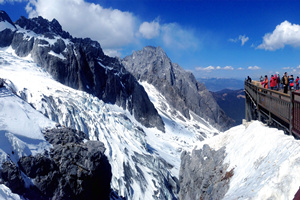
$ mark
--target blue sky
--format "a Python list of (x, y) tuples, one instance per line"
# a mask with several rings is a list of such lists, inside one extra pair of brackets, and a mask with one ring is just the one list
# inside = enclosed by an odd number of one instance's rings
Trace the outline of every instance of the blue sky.
[(148, 45), (155, 46), (160, 46), (164, 49), (171, 60), (185, 69), (193, 72), (196, 77), (207, 77), (236, 78), (244, 79), (248, 75), (254, 78), (264, 75), (270, 75), (276, 73), (283, 74), (286, 70), (289, 74), (300, 75), (300, 1), (294, 0), (251, 0), (237, 0), (231, 1), (219, 0), (101, 0), (95, 1), (85, 0), (0, 0), (0, 7), (8, 13), (14, 22), (22, 15), (26, 17), (33, 17), (40, 15), (50, 20), (56, 18), (61, 24), (65, 30), (78, 37), (90, 37), (95, 40), (99, 41), (105, 52), (110, 55), (123, 57)]

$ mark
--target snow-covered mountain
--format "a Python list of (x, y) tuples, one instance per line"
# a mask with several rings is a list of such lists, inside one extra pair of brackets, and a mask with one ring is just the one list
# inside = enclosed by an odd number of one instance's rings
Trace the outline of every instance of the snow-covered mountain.
[[(6, 80), (7, 86), (10, 90), (32, 106), (36, 110), (53, 121), (67, 127), (82, 131), (87, 134), (89, 139), (103, 142), (106, 149), (105, 153), (111, 166), (112, 177), (111, 188), (120, 196), (130, 199), (178, 199), (179, 181), (180, 155), (182, 151), (192, 149), (196, 142), (211, 137), (219, 132), (207, 122), (192, 112), (189, 119), (181, 114), (173, 115), (174, 108), (168, 104), (164, 96), (154, 86), (144, 82), (139, 84), (133, 76), (115, 59), (109, 58), (101, 53), (99, 44), (90, 40), (74, 39), (58, 27), (56, 19), (50, 22), (41, 18), (29, 20), (22, 18), (18, 22), (15, 29), (6, 29), (0, 33), (1, 37), (7, 37), (12, 36), (11, 45), (4, 47), (0, 50), (0, 76)], [(97, 50), (97, 59), (92, 58), (93, 50)], [(44, 29), (37, 29), (36, 23)], [(24, 119), (16, 117), (18, 122)], [(7, 152), (3, 152), (3, 157), (7, 156)], [(67, 65), (74, 62), (78, 64)], [(7, 126), (5, 122), (0, 123)], [(75, 41), (80, 41), (78, 45)], [(164, 109), (159, 108), (163, 105)]]

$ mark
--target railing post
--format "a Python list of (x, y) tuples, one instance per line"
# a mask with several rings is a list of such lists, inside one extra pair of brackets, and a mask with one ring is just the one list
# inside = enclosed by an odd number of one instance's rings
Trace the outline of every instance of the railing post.
[(268, 107), (269, 115), (269, 123), (271, 126), (272, 122), (272, 118), (271, 113), (270, 109), (271, 111), (272, 101), (272, 92), (269, 92), (270, 97), (268, 103), (269, 103)]
[(289, 114), (290, 118), (289, 122), (290, 120), (289, 127), (289, 135), (292, 135), (293, 123), (293, 107), (294, 97), (294, 93), (295, 92), (291, 91), (290, 98), (290, 112)]
[(256, 100), (257, 106), (258, 116), (258, 120), (261, 121), (261, 114), (259, 104), (259, 85), (257, 85), (256, 88)]

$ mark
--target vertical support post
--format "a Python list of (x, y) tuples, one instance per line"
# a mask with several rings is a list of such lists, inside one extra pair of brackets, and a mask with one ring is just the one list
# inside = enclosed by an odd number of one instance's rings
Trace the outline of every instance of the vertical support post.
[(289, 135), (292, 135), (293, 123), (293, 109), (294, 97), (294, 93), (295, 92), (291, 91), (290, 98), (290, 112), (289, 114), (290, 118), (289, 122), (290, 120), (289, 127)]
[(248, 101), (249, 103), (248, 98), (249, 98), (247, 93), (245, 93), (245, 98), (246, 96), (245, 101), (245, 119), (248, 123), (249, 120), (248, 115)]
[(272, 123), (272, 117), (271, 113), (272, 103), (272, 92), (269, 92), (268, 108), (269, 114), (269, 122), (268, 122), (270, 126)]
[(257, 106), (258, 116), (258, 120), (261, 121), (261, 114), (259, 104), (259, 84), (256, 88), (256, 93), (257, 99), (256, 100)]

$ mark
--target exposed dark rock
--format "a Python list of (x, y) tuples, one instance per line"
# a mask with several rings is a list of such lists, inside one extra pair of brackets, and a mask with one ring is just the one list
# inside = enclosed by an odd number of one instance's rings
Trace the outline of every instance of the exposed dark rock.
[[(6, 31), (0, 32), (0, 38), (4, 38), (0, 41), (0, 46), (7, 46), (11, 45), (17, 55), (22, 57), (31, 54), (33, 60), (53, 76), (53, 78), (61, 83), (71, 87), (77, 89), (87, 92), (97, 97), (107, 103), (115, 104), (120, 106), (124, 109), (128, 109), (133, 116), (146, 127), (157, 127), (159, 130), (164, 131), (164, 123), (149, 98), (143, 87), (137, 81), (134, 76), (127, 71), (118, 59), (109, 57), (104, 54), (99, 43), (88, 38), (83, 39), (79, 38), (74, 38), (68, 33), (62, 30), (61, 25), (55, 19), (50, 22), (42, 17), (28, 19), (22, 17), (15, 23), (23, 29), (23, 31)], [(4, 40), (9, 42), (1, 42)]]
[[(96, 141), (88, 141), (84, 133), (74, 130), (65, 128), (53, 129), (45, 131), (45, 138), (55, 147), (49, 152), (50, 156), (46, 154), (42, 155), (30, 156), (22, 157), (18, 162), (18, 167), (14, 164), (10, 162), (3, 163), (0, 172), (0, 177), (3, 183), (9, 187), (12, 191), (29, 199), (109, 199), (111, 188), (110, 190), (111, 172), (111, 167), (104, 153), (105, 148), (103, 143)], [(29, 180), (34, 180), (30, 185), (26, 185), (24, 179)]]
[(162, 48), (158, 47), (157, 48), (148, 46), (143, 49), (143, 50), (135, 52), (131, 55), (124, 58), (122, 62), (128, 71), (132, 73), (138, 81), (145, 81), (151, 84), (164, 95), (169, 104), (184, 115), (186, 118), (190, 119), (190, 111), (192, 111), (209, 122), (220, 130), (228, 129), (232, 125), (232, 121), (224, 112), (218, 105), (210, 93), (206, 88), (204, 84), (197, 82), (193, 74), (184, 70), (177, 64), (171, 62)]
[(6, 29), (1, 32), (0, 33), (0, 48), (9, 46), (12, 42), (14, 35), (14, 31), (13, 31), (10, 29)]
[(2, 169), (0, 169), (0, 183), (5, 185), (10, 188), (12, 192), (22, 194), (25, 190), (24, 185), (25, 187), (25, 183), (22, 177), (21, 172), (14, 163), (13, 163), (9, 161), (2, 163)]
[(217, 151), (213, 150), (209, 146), (205, 144), (202, 149), (198, 150), (193, 150), (191, 155), (185, 151), (181, 154), (181, 165), (179, 178), (180, 184), (180, 189), (179, 196), (181, 200), (188, 200), (201, 199), (205, 200), (222, 199), (228, 190), (229, 186), (230, 179), (233, 175), (233, 169), (227, 172), (228, 165), (223, 163), (226, 155), (225, 152), (225, 146)]

